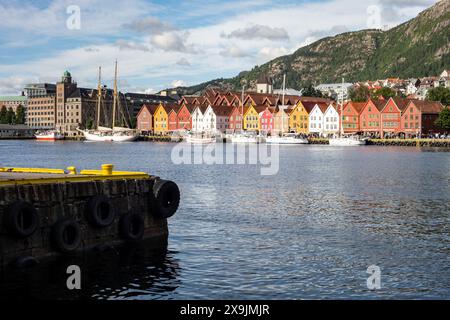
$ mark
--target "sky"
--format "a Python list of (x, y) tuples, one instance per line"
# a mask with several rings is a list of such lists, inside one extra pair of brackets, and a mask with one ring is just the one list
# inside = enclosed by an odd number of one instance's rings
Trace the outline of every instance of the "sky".
[(97, 68), (102, 65), (103, 83), (112, 87), (115, 59), (119, 65), (119, 86), (121, 91), (154, 93), (169, 87), (192, 85), (218, 78), (232, 77), (243, 71), (265, 63), (276, 57), (292, 53), (299, 48), (327, 36), (369, 28), (390, 28), (415, 17), (418, 13), (435, 4), (438, 0), (256, 0), (183, 0), (179, 1), (169, 0), (0, 0), (0, 95), (19, 94), (26, 83), (47, 82), (56, 83), (67, 69), (80, 87), (95, 87), (97, 82)]

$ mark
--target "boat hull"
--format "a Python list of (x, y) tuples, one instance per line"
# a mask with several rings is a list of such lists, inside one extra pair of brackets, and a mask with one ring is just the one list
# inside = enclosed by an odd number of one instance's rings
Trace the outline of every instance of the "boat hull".
[(216, 139), (214, 138), (199, 138), (187, 136), (185, 139), (186, 142), (192, 144), (198, 144), (202, 145), (207, 144), (211, 144), (216, 142)]
[(87, 141), (96, 142), (130, 142), (135, 141), (138, 137), (138, 135), (134, 133), (130, 135), (124, 135), (109, 133), (98, 134), (96, 133), (92, 133), (85, 131), (81, 131)]
[(50, 141), (63, 140), (65, 136), (59, 133), (53, 132), (52, 133), (40, 134), (36, 134), (35, 136), (36, 140), (41, 141)]
[(309, 141), (305, 139), (293, 138), (273, 137), (269, 137), (265, 139), (267, 144), (287, 145), (300, 145), (309, 144)]
[(329, 140), (329, 144), (332, 146), (362, 146), (367, 144), (367, 141), (365, 140), (352, 139), (342, 138), (337, 138), (335, 139), (331, 139)]

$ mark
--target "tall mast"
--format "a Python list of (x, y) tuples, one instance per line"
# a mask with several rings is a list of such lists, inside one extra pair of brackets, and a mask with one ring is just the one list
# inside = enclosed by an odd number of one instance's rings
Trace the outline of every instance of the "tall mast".
[(102, 95), (101, 76), (101, 65), (98, 70), (98, 92), (97, 107), (97, 111), (96, 128), (97, 128), (97, 130), (100, 125), (100, 110)]
[(285, 94), (286, 78), (286, 74), (284, 74), (283, 77), (282, 98), (282, 111), (281, 116), (282, 114), (281, 121), (282, 119), (281, 133), (283, 136), (284, 130), (284, 122), (285, 114), (284, 116), (285, 104)]
[(343, 112), (344, 94), (344, 78), (342, 78), (342, 83), (340, 96), (341, 104), (341, 108), (340, 106), (341, 112), (341, 131), (341, 135), (345, 134), (344, 133), (344, 117)]
[(115, 68), (114, 87), (113, 102), (112, 121), (112, 128), (113, 130), (115, 126), (115, 122), (117, 103), (117, 59), (115, 62)]

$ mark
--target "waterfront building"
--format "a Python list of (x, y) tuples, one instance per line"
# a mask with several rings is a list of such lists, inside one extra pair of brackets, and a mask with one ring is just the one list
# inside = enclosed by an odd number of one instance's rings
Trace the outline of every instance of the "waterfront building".
[(4, 106), (7, 110), (11, 108), (14, 112), (16, 112), (18, 107), (21, 106), (23, 107), (25, 112), (26, 112), (27, 108), (27, 98), (23, 92), (22, 95), (16, 96), (0, 96), (0, 109)]
[(35, 130), (26, 125), (21, 124), (21, 125), (0, 124), (0, 138), (30, 138), (34, 136)]
[(401, 120), (402, 114), (406, 108), (410, 100), (395, 97), (389, 99), (384, 107), (381, 112), (381, 123), (380, 136), (383, 138), (387, 136), (396, 136), (402, 132)]
[(367, 135), (375, 137), (379, 137), (381, 135), (380, 130), (381, 132), (381, 110), (383, 109), (387, 102), (386, 100), (379, 100), (369, 99), (362, 110), (360, 116), (360, 131)]
[(234, 132), (239, 132), (243, 130), (243, 126), (242, 109), (240, 106), (234, 106), (236, 107), (232, 107), (229, 118), (229, 131)]
[(271, 107), (266, 107), (263, 111), (259, 113), (260, 125), (260, 131), (266, 134), (271, 134), (274, 130), (274, 112), (275, 108)]
[(210, 106), (204, 106), (203, 104), (200, 106), (196, 106), (193, 111), (191, 115), (192, 131), (195, 132), (199, 133), (204, 131), (204, 115), (206, 111), (206, 109)]
[(232, 112), (232, 108), (225, 106), (209, 106), (204, 113), (203, 124), (204, 131), (209, 132), (214, 132), (218, 131), (224, 133), (229, 129), (230, 113)]
[(154, 129), (154, 133), (160, 135), (165, 134), (169, 131), (168, 124), (168, 113), (167, 109), (171, 109), (166, 107), (168, 106), (161, 103), (160, 103), (156, 110), (155, 111), (153, 119)]
[[(435, 125), (435, 123), (440, 113), (445, 107), (439, 102), (427, 101), (413, 100), (409, 102), (406, 111), (402, 117), (402, 123), (406, 134), (406, 127), (407, 125), (410, 133), (418, 132), (419, 135), (424, 135), (428, 134), (441, 133), (444, 131)], [(419, 131), (416, 130), (416, 123), (418, 123)], [(415, 128), (410, 128), (413, 126)]]
[(192, 113), (196, 107), (196, 105), (190, 105), (185, 103), (184, 102), (178, 110), (177, 115), (177, 124), (178, 122), (177, 129), (180, 130), (191, 130), (192, 128)]
[(328, 106), (326, 103), (316, 103), (309, 114), (309, 133), (317, 134), (321, 136), (324, 134), (324, 115), (327, 110)]
[(344, 133), (353, 134), (360, 132), (360, 114), (366, 103), (350, 102), (346, 102), (343, 107), (343, 113), (341, 116), (341, 124), (343, 128)]
[(168, 114), (168, 131), (173, 132), (177, 130), (178, 128), (178, 112), (180, 108), (180, 106), (176, 105), (174, 105), (170, 107), (170, 110)]
[(56, 124), (56, 85), (45, 83), (40, 83), (36, 84), (27, 84), (24, 89), (27, 97), (27, 106), (26, 121), (27, 125), (34, 129), (45, 130), (54, 129)]
[(137, 116), (137, 128), (141, 133), (148, 134), (153, 132), (153, 116), (155, 112), (159, 105), (160, 104), (144, 104), (139, 112)]
[[(305, 107), (300, 100), (292, 109), (289, 114), (288, 130), (297, 133), (301, 133), (305, 134), (308, 133), (309, 114)], [(278, 127), (281, 125), (281, 117), (278, 117), (276, 125), (276, 129), (282, 129)], [(289, 131), (284, 131), (287, 132)]]
[(249, 131), (260, 131), (260, 128), (259, 113), (263, 111), (261, 107), (257, 107), (252, 105), (248, 105), (244, 107), (244, 122), (243, 129)]
[(292, 113), (294, 109), (294, 107), (290, 107), (286, 106), (282, 107), (283, 106), (278, 106), (274, 115), (274, 133), (277, 134), (281, 134), (290, 132), (290, 127), (291, 125), (290, 120), (290, 116)]
[(340, 120), (339, 122), (340, 118), (339, 111), (336, 104), (330, 103), (324, 114), (324, 117), (323, 134), (327, 136), (330, 135), (335, 135), (339, 133), (340, 125), (339, 126)]

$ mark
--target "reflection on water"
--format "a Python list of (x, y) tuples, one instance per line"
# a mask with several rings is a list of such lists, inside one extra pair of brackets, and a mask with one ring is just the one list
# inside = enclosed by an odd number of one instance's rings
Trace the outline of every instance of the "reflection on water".
[[(156, 247), (150, 241), (114, 248), (108, 248), (101, 252), (90, 252), (79, 257), (62, 258), (47, 260), (35, 267), (29, 269), (19, 270), (10, 267), (4, 271), (0, 280), (0, 299), (12, 298), (17, 299), (24, 299), (28, 298), (39, 299), (140, 299), (151, 296), (152, 299), (163, 298), (176, 290), (180, 282), (177, 278), (179, 273), (179, 265), (176, 257), (176, 252), (167, 251), (167, 247)], [(68, 290), (66, 284), (69, 275), (65, 272), (70, 265), (79, 265), (81, 272), (81, 284), (82, 290)]]
[[(125, 170), (142, 170), (178, 182), (182, 195), (180, 210), (169, 221), (170, 236), (167, 251), (146, 251), (143, 247), (121, 252), (109, 252), (94, 259), (83, 258), (83, 266), (89, 270), (84, 278), (82, 293), (72, 293), (65, 289), (67, 262), (43, 267), (35, 276), (18, 274), (4, 278), (8, 285), (0, 288), (0, 298), (13, 295), (50, 298), (77, 297), (100, 299), (311, 299), (328, 298), (386, 299), (395, 298), (450, 298), (449, 228), (450, 208), (450, 154), (441, 149), (428, 149), (388, 147), (334, 148), (323, 146), (288, 146), (280, 148), (280, 172), (274, 176), (260, 176), (260, 167), (243, 165), (181, 166), (173, 165), (170, 158), (172, 144), (158, 143), (105, 144), (68, 142), (44, 144), (31, 141), (0, 141), (0, 161), (1, 165), (63, 167), (74, 165), (80, 168), (95, 168), (108, 161)], [(366, 287), (367, 269), (371, 264), (381, 267), (381, 291), (371, 291)]]

